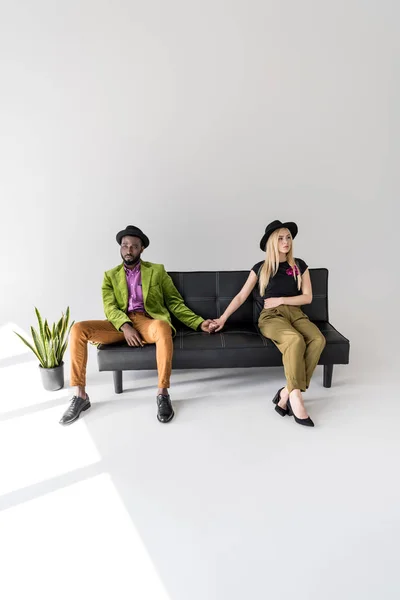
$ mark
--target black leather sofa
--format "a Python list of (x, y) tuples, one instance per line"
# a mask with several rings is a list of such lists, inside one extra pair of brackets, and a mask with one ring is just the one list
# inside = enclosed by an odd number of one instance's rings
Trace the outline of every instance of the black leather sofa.
[[(257, 325), (258, 311), (253, 293), (246, 301), (230, 318), (222, 331), (216, 334), (210, 334), (193, 331), (172, 317), (177, 333), (174, 339), (173, 369), (182, 369), (261, 367), (282, 365), (282, 355), (272, 341), (261, 335)], [(175, 285), (183, 297), (187, 306), (205, 318), (217, 317), (221, 315), (234, 296), (238, 293), (248, 276), (248, 271), (229, 271), (209, 272), (169, 272)], [(328, 310), (328, 270), (324, 268), (310, 269), (313, 292), (313, 302), (303, 307), (304, 311), (323, 333), (327, 343), (318, 363), (324, 366), (323, 383), (324, 387), (331, 387), (333, 368), (334, 364), (349, 364), (349, 341), (329, 323)], [(155, 345), (151, 344), (141, 348), (130, 347), (124, 344), (98, 345), (98, 366), (100, 371), (113, 371), (115, 392), (122, 393), (122, 373), (126, 370), (150, 370), (156, 368)]]

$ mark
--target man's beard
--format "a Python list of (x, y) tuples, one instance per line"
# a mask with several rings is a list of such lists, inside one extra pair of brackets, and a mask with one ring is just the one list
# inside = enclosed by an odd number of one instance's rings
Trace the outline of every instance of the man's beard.
[(137, 263), (138, 262), (140, 257), (134, 258), (135, 257), (125, 258), (121, 253), (121, 256), (125, 265), (127, 266), (131, 266)]

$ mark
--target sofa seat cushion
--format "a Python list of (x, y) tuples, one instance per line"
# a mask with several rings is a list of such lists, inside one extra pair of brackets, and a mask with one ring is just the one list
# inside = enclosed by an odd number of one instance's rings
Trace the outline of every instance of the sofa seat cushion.
[[(248, 324), (239, 325), (224, 328), (221, 332), (212, 335), (202, 332), (197, 332), (184, 328), (180, 328), (173, 340), (174, 349), (173, 368), (192, 368), (278, 366), (282, 364), (282, 358), (281, 354), (272, 341), (263, 337), (256, 325)], [(103, 345), (98, 346), (98, 362), (100, 371), (109, 370), (139, 370), (156, 368), (154, 344), (146, 345), (142, 348), (130, 347), (126, 343), (121, 344)], [(333, 326), (326, 322), (317, 322), (316, 324), (327, 339), (327, 344), (321, 356), (320, 364), (342, 364), (347, 362), (349, 343)]]

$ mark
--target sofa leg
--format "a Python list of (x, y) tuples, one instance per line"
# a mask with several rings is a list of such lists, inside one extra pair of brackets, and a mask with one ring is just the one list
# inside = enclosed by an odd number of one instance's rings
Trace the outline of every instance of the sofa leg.
[(330, 389), (332, 382), (333, 368), (333, 364), (323, 365), (323, 386)]
[(122, 378), (122, 371), (113, 371), (114, 389), (116, 394), (118, 394), (122, 393), (123, 389)]

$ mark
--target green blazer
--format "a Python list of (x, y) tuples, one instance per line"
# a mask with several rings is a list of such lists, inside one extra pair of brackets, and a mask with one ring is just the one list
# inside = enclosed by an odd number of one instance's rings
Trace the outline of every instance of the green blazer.
[[(153, 318), (168, 322), (175, 335), (176, 331), (172, 324), (170, 313), (190, 328), (195, 330), (205, 320), (194, 313), (185, 305), (182, 297), (177, 290), (162, 264), (157, 264), (141, 261), (141, 270), (142, 288), (145, 311)], [(102, 288), (103, 305), (106, 317), (118, 331), (124, 323), (132, 323), (127, 315), (128, 301), (128, 290), (124, 266), (121, 264), (105, 273)]]

